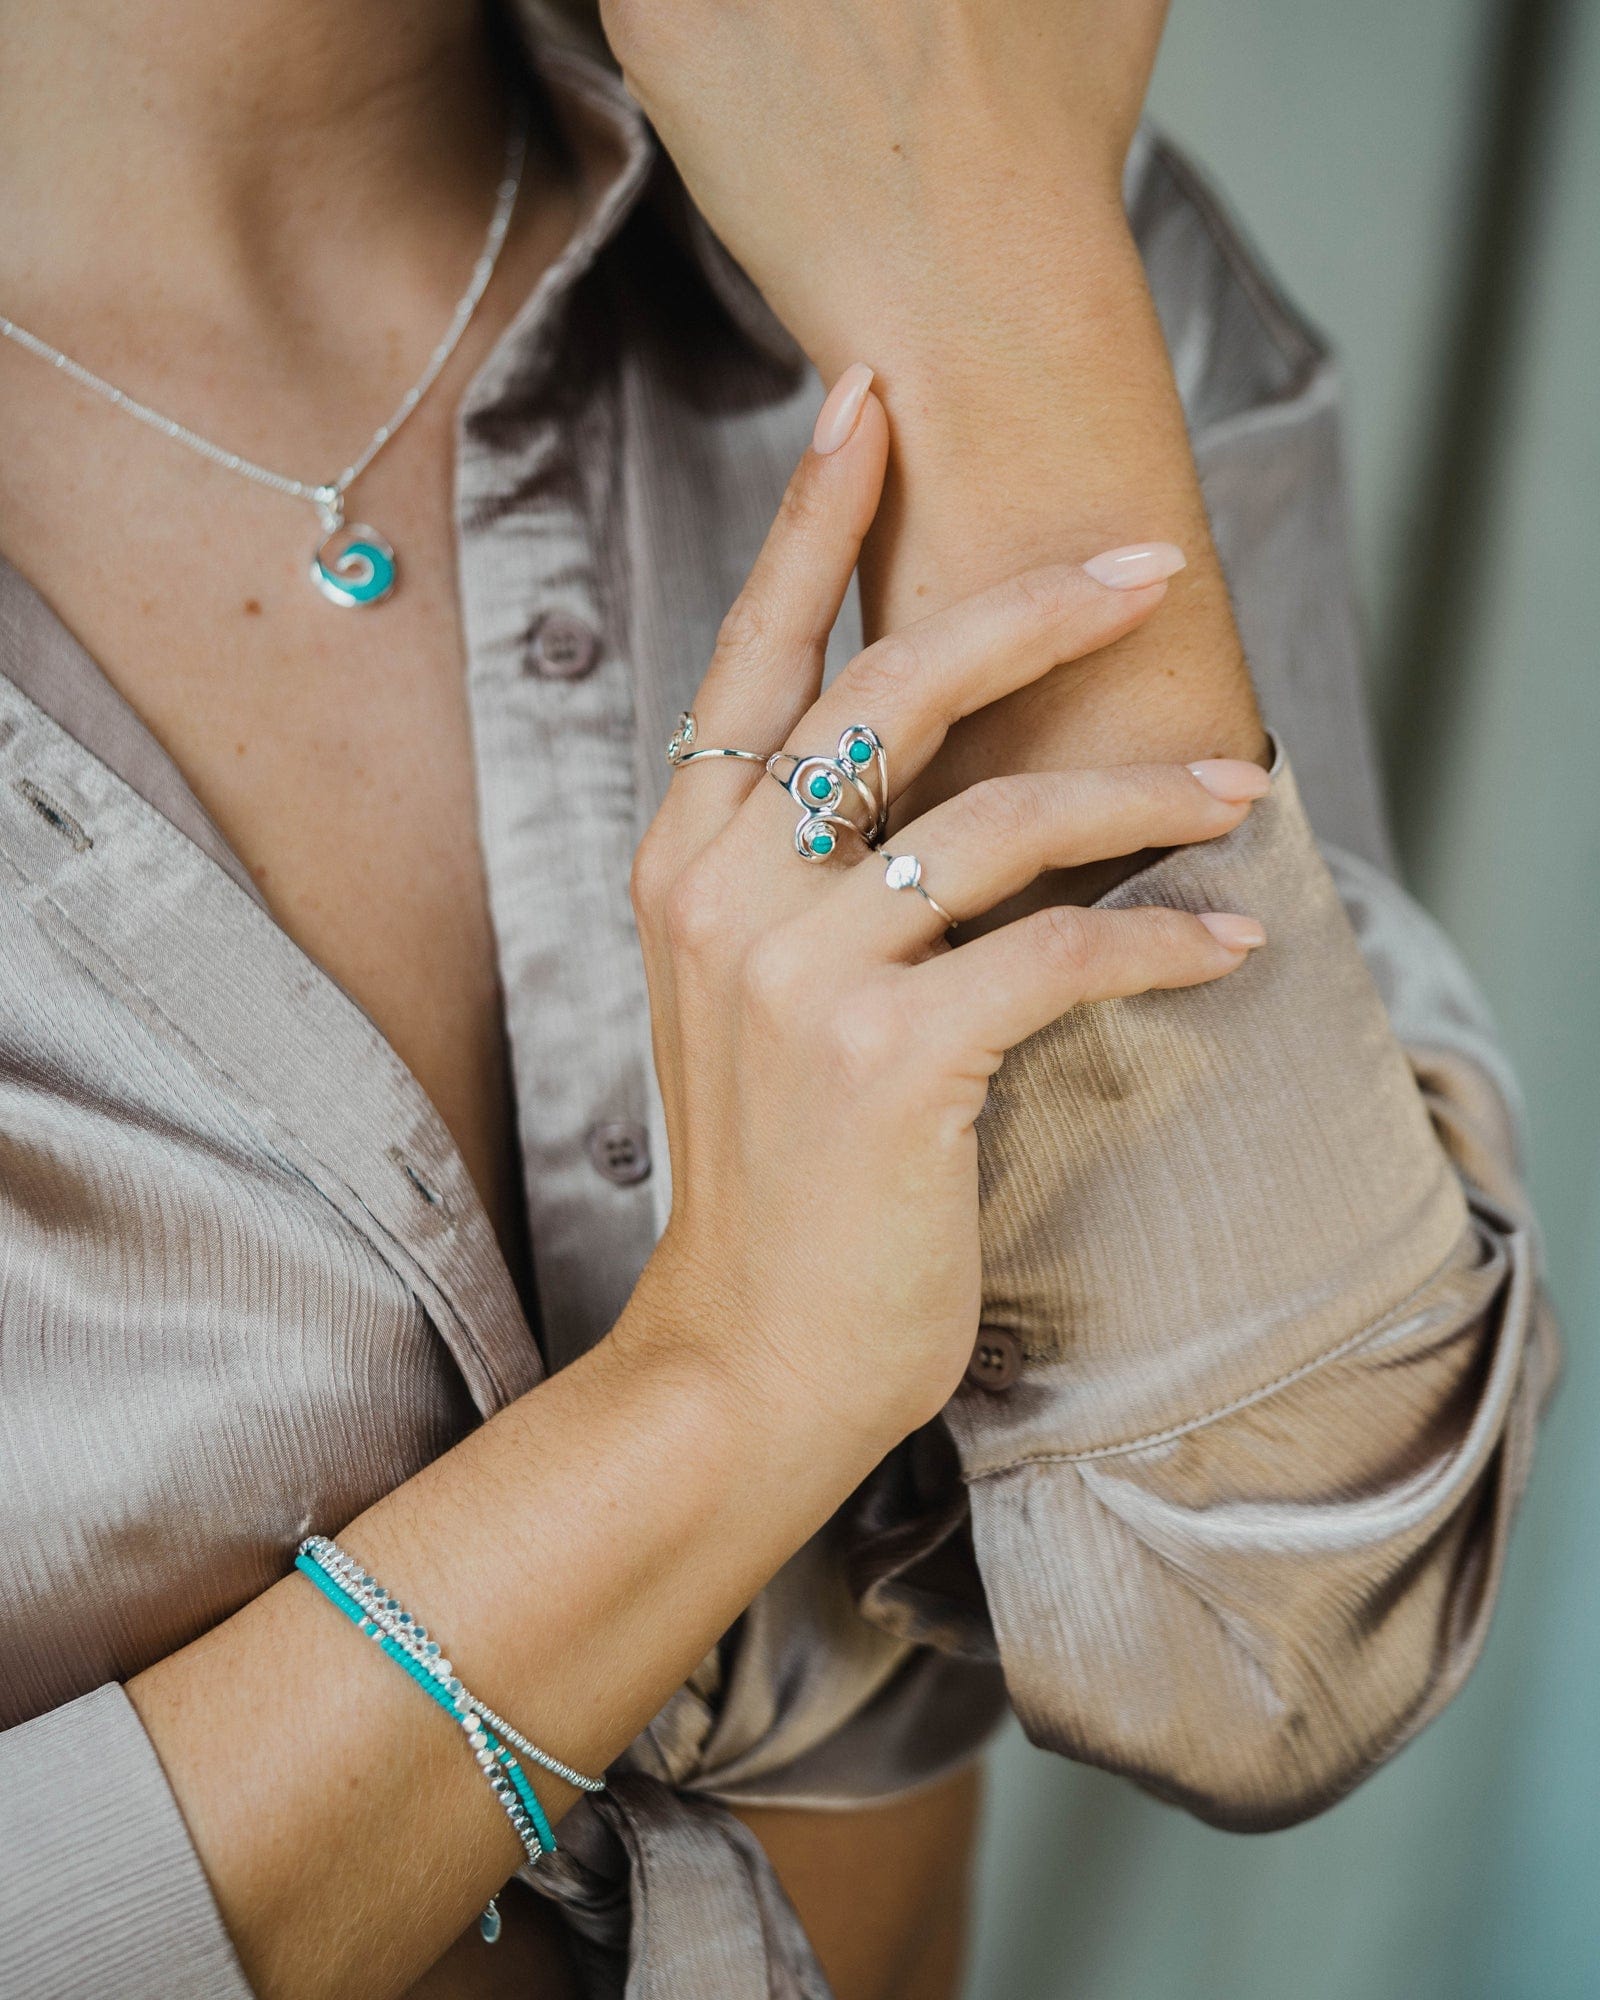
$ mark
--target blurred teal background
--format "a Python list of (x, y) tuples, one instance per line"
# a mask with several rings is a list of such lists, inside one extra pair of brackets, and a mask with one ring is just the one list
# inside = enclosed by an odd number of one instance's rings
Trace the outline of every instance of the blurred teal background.
[(1115, 1782), (1005, 1740), (991, 1789), (971, 1996), (987, 2000), (1600, 2000), (1600, 999), (1600, 390), (1600, 5), (1593, 0), (1299, 0), (1176, 0), (1152, 99), (1156, 119), (1210, 171), (1277, 274), (1342, 355), (1348, 393), (1354, 519), (1374, 687), (1409, 882), (1458, 939), (1495, 1007), (1527, 1092), (1535, 1187), (1567, 1339), (1567, 1372), (1512, 1550), (1509, 1578), (1485, 1659), (1460, 1701), (1391, 1767), (1323, 1819), (1284, 1834), (1244, 1839), (1211, 1831)]

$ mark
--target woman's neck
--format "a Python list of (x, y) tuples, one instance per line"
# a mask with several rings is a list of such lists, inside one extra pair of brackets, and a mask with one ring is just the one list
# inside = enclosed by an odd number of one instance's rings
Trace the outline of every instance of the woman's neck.
[(0, 0), (0, 181), (8, 223), (0, 258), (0, 309), (17, 318), (142, 288), (154, 308), (237, 298), (259, 312), (287, 294), (302, 314), (325, 289), (330, 306), (348, 289), (352, 261), (378, 293), (436, 272), (445, 291), (458, 286), (463, 253), (481, 222), (504, 143), (506, 104), (483, 8), (471, 0), (99, 0)]

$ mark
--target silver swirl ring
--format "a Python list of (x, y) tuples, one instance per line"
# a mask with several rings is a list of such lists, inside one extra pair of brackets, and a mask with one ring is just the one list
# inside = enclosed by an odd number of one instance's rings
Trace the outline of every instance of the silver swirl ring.
[(768, 761), (765, 754), (738, 748), (715, 746), (696, 748), (697, 722), (692, 712), (684, 711), (680, 715), (677, 727), (668, 741), (665, 752), (667, 761), (674, 769), (702, 760), (740, 760), (764, 765)]
[(911, 890), (921, 895), (942, 921), (947, 929), (956, 927), (958, 921), (931, 894), (922, 881), (921, 861), (913, 855), (896, 855), (885, 849), (879, 849), (880, 854), (885, 863), (885, 885), (892, 890), (901, 891)]
[[(804, 860), (825, 860), (837, 847), (834, 829), (852, 831), (871, 849), (878, 845), (886, 831), (888, 807), (887, 755), (880, 739), (868, 725), (851, 725), (841, 735), (835, 756), (777, 751), (765, 760), (766, 769), (803, 810), (794, 835), (796, 851)], [(863, 825), (840, 810), (850, 796), (859, 801), (868, 815)], [(865, 781), (869, 771), (876, 781), (876, 789)]]

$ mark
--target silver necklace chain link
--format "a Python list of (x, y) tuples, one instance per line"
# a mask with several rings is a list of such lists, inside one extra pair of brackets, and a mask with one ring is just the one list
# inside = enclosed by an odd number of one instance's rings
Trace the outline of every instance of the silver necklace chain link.
[(516, 205), (526, 157), (529, 124), (528, 107), (524, 99), (513, 118), (490, 224), (467, 288), (456, 305), (448, 326), (420, 375), (359, 454), (332, 481), (310, 482), (292, 478), (219, 445), (178, 421), (141, 402), (25, 328), (0, 313), (0, 334), (123, 412), (206, 459), (261, 486), (316, 506), (324, 530), (330, 532), (342, 525), (344, 495), (410, 417), (455, 353), (494, 275)]

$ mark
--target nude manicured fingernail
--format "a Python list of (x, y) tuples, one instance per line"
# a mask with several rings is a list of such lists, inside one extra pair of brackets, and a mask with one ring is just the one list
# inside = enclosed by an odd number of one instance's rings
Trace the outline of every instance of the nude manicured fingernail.
[(1123, 546), (1094, 556), (1083, 564), (1084, 570), (1099, 582), (1113, 588), (1133, 588), (1166, 579), (1186, 566), (1186, 557), (1179, 547), (1166, 541)]
[(1204, 913), (1199, 915), (1199, 921), (1228, 949), (1240, 952), (1256, 950), (1266, 943), (1266, 932), (1257, 920), (1242, 915), (1223, 913)]
[(874, 371), (867, 364), (858, 362), (851, 365), (837, 380), (820, 410), (813, 433), (812, 448), (819, 455), (829, 455), (841, 448), (854, 432), (866, 397), (874, 378)]
[(1264, 796), (1271, 789), (1271, 778), (1259, 765), (1244, 760), (1220, 759), (1204, 759), (1186, 767), (1202, 786), (1216, 798), (1230, 804), (1244, 803)]

